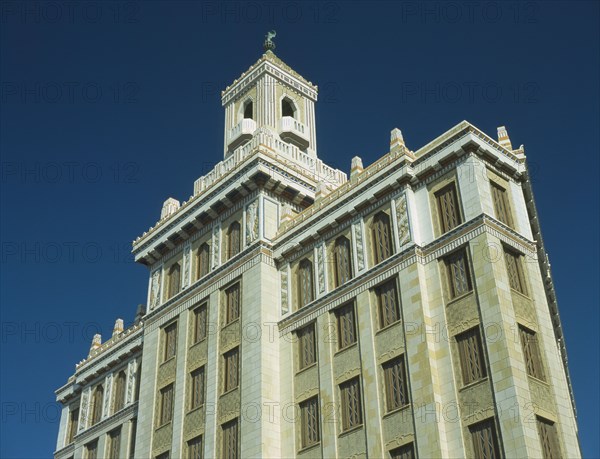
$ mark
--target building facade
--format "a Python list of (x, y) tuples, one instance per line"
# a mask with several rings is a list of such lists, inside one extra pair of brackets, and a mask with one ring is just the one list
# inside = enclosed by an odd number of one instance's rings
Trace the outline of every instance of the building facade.
[(63, 407), (55, 458), (348, 457), (398, 458), (465, 457), (581, 457), (565, 348), (548, 261), (542, 240), (523, 148), (514, 149), (504, 127), (495, 140), (464, 121), (414, 152), (406, 146), (400, 129), (392, 130), (389, 153), (365, 169), (360, 158), (352, 158), (350, 176), (323, 163), (317, 155), (315, 113), (318, 88), (277, 58), (268, 39), (265, 55), (221, 93), (225, 112), (224, 159), (194, 183), (194, 194), (184, 203), (171, 198), (165, 201), (159, 222), (132, 243), (135, 259), (149, 268), (147, 306), (138, 312), (134, 325), (125, 330), (118, 319), (112, 337), (103, 344), (97, 335), (88, 356), (56, 394)]

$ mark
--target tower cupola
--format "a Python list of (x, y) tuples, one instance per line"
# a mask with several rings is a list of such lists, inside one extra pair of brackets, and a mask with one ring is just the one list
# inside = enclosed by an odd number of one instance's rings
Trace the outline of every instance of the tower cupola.
[(222, 92), (222, 104), (225, 110), (224, 153), (226, 157), (251, 140), (258, 130), (267, 131), (277, 140), (292, 145), (312, 157), (316, 157), (315, 104), (317, 97), (318, 88), (292, 69), (274, 54), (275, 44), (272, 39), (276, 36), (275, 31), (269, 31), (263, 45), (265, 51), (261, 58)]

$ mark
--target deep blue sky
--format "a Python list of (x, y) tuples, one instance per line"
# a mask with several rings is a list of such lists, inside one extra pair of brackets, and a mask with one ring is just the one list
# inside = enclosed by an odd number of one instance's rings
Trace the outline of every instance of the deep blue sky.
[(59, 421), (53, 393), (74, 372), (74, 364), (87, 355), (92, 335), (99, 329), (107, 340), (117, 316), (131, 323), (137, 304), (146, 302), (147, 271), (129, 258), (130, 242), (157, 221), (162, 203), (169, 195), (184, 201), (192, 193), (193, 182), (222, 158), (223, 118), (219, 92), (261, 56), (264, 32), (277, 29), (277, 55), (321, 88), (317, 112), (319, 156), (330, 164), (349, 172), (351, 156), (360, 155), (368, 165), (387, 151), (390, 129), (400, 127), (409, 147), (415, 150), (465, 118), (495, 138), (496, 126), (507, 125), (514, 147), (524, 144), (533, 171), (534, 185), (546, 246), (551, 258), (577, 404), (582, 448), (586, 457), (598, 457), (599, 303), (598, 298), (599, 2), (381, 2), (269, 3), (165, 2), (37, 2), (6, 1), (0, 4), (1, 72), (1, 313), (1, 457), (49, 457), (54, 449)]

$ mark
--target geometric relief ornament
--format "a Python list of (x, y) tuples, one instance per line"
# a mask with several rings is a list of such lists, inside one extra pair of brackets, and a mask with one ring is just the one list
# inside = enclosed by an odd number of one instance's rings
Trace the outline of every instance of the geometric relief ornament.
[(258, 198), (246, 206), (246, 245), (248, 245), (254, 241), (258, 236)]
[(325, 259), (325, 246), (323, 242), (317, 249), (317, 259), (318, 279), (319, 293), (325, 293), (325, 265), (324, 261)]
[(183, 290), (189, 285), (190, 263), (190, 252), (191, 248), (188, 244), (183, 251), (183, 267), (182, 272), (183, 270), (182, 284), (181, 286)]
[(287, 265), (281, 272), (281, 313), (285, 315), (288, 311), (288, 278)]
[(365, 258), (363, 242), (363, 237), (361, 221), (360, 220), (354, 223), (353, 223), (352, 227), (356, 244), (357, 257), (358, 271), (361, 271), (365, 269)]
[(78, 425), (78, 432), (85, 430), (87, 426), (87, 421), (89, 405), (90, 396), (91, 390), (91, 386), (82, 392), (81, 400), (80, 417)]
[(396, 214), (400, 247), (407, 243), (411, 241), (410, 227), (409, 222), (407, 203), (406, 194), (402, 193), (396, 200)]
[(155, 270), (152, 274), (151, 279), (151, 285), (150, 306), (151, 310), (159, 305), (161, 285), (161, 268)]
[(212, 265), (213, 269), (218, 267), (220, 260), (220, 224), (218, 223), (213, 226), (213, 233), (212, 238), (213, 254)]
[(113, 374), (111, 373), (105, 377), (105, 385), (104, 398), (103, 403), (102, 418), (105, 418), (109, 416), (110, 403), (112, 391)]
[(126, 399), (125, 404), (127, 405), (133, 402), (133, 398), (136, 376), (136, 372), (137, 368), (136, 363), (136, 359), (133, 360), (128, 363), (128, 370), (127, 374), (128, 374), (127, 380)]

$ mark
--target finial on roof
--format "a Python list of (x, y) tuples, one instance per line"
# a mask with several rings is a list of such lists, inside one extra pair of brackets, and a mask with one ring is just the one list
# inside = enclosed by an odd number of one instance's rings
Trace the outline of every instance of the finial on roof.
[(498, 134), (498, 143), (503, 147), (507, 149), (512, 151), (512, 145), (505, 126), (501, 126), (497, 128)]
[(101, 347), (102, 344), (101, 339), (101, 335), (99, 334), (95, 334), (92, 340), (92, 344), (91, 344), (89, 356), (90, 355), (92, 354), (92, 352)]
[(325, 181), (322, 180), (317, 183), (315, 198), (315, 200), (323, 199), (321, 198), (325, 197), (328, 193), (329, 195), (329, 190), (327, 185)]
[(282, 215), (281, 219), (283, 223), (284, 222), (289, 221), (293, 219), (294, 213), (290, 205), (288, 204), (284, 204), (283, 207)]
[(124, 323), (122, 319), (116, 319), (113, 330), (112, 336), (114, 337), (124, 331)]
[(180, 202), (177, 200), (173, 198), (168, 198), (164, 203), (161, 212), (161, 220), (168, 217), (177, 211), (180, 207)]
[(396, 151), (403, 150), (405, 147), (405, 143), (401, 130), (397, 128), (395, 128), (391, 131), (390, 142), (390, 151)]
[(140, 323), (142, 319), (145, 312), (145, 307), (143, 304), (139, 304), (136, 311), (134, 322), (136, 325)]
[(272, 31), (267, 32), (265, 40), (263, 44), (264, 51), (271, 51), (275, 49), (276, 47), (275, 43), (271, 40), (276, 37), (276, 31), (274, 30), (270, 30)]
[(351, 171), (350, 175), (352, 179), (353, 178), (364, 170), (363, 163), (361, 158), (357, 156), (356, 156), (352, 158), (351, 165)]

